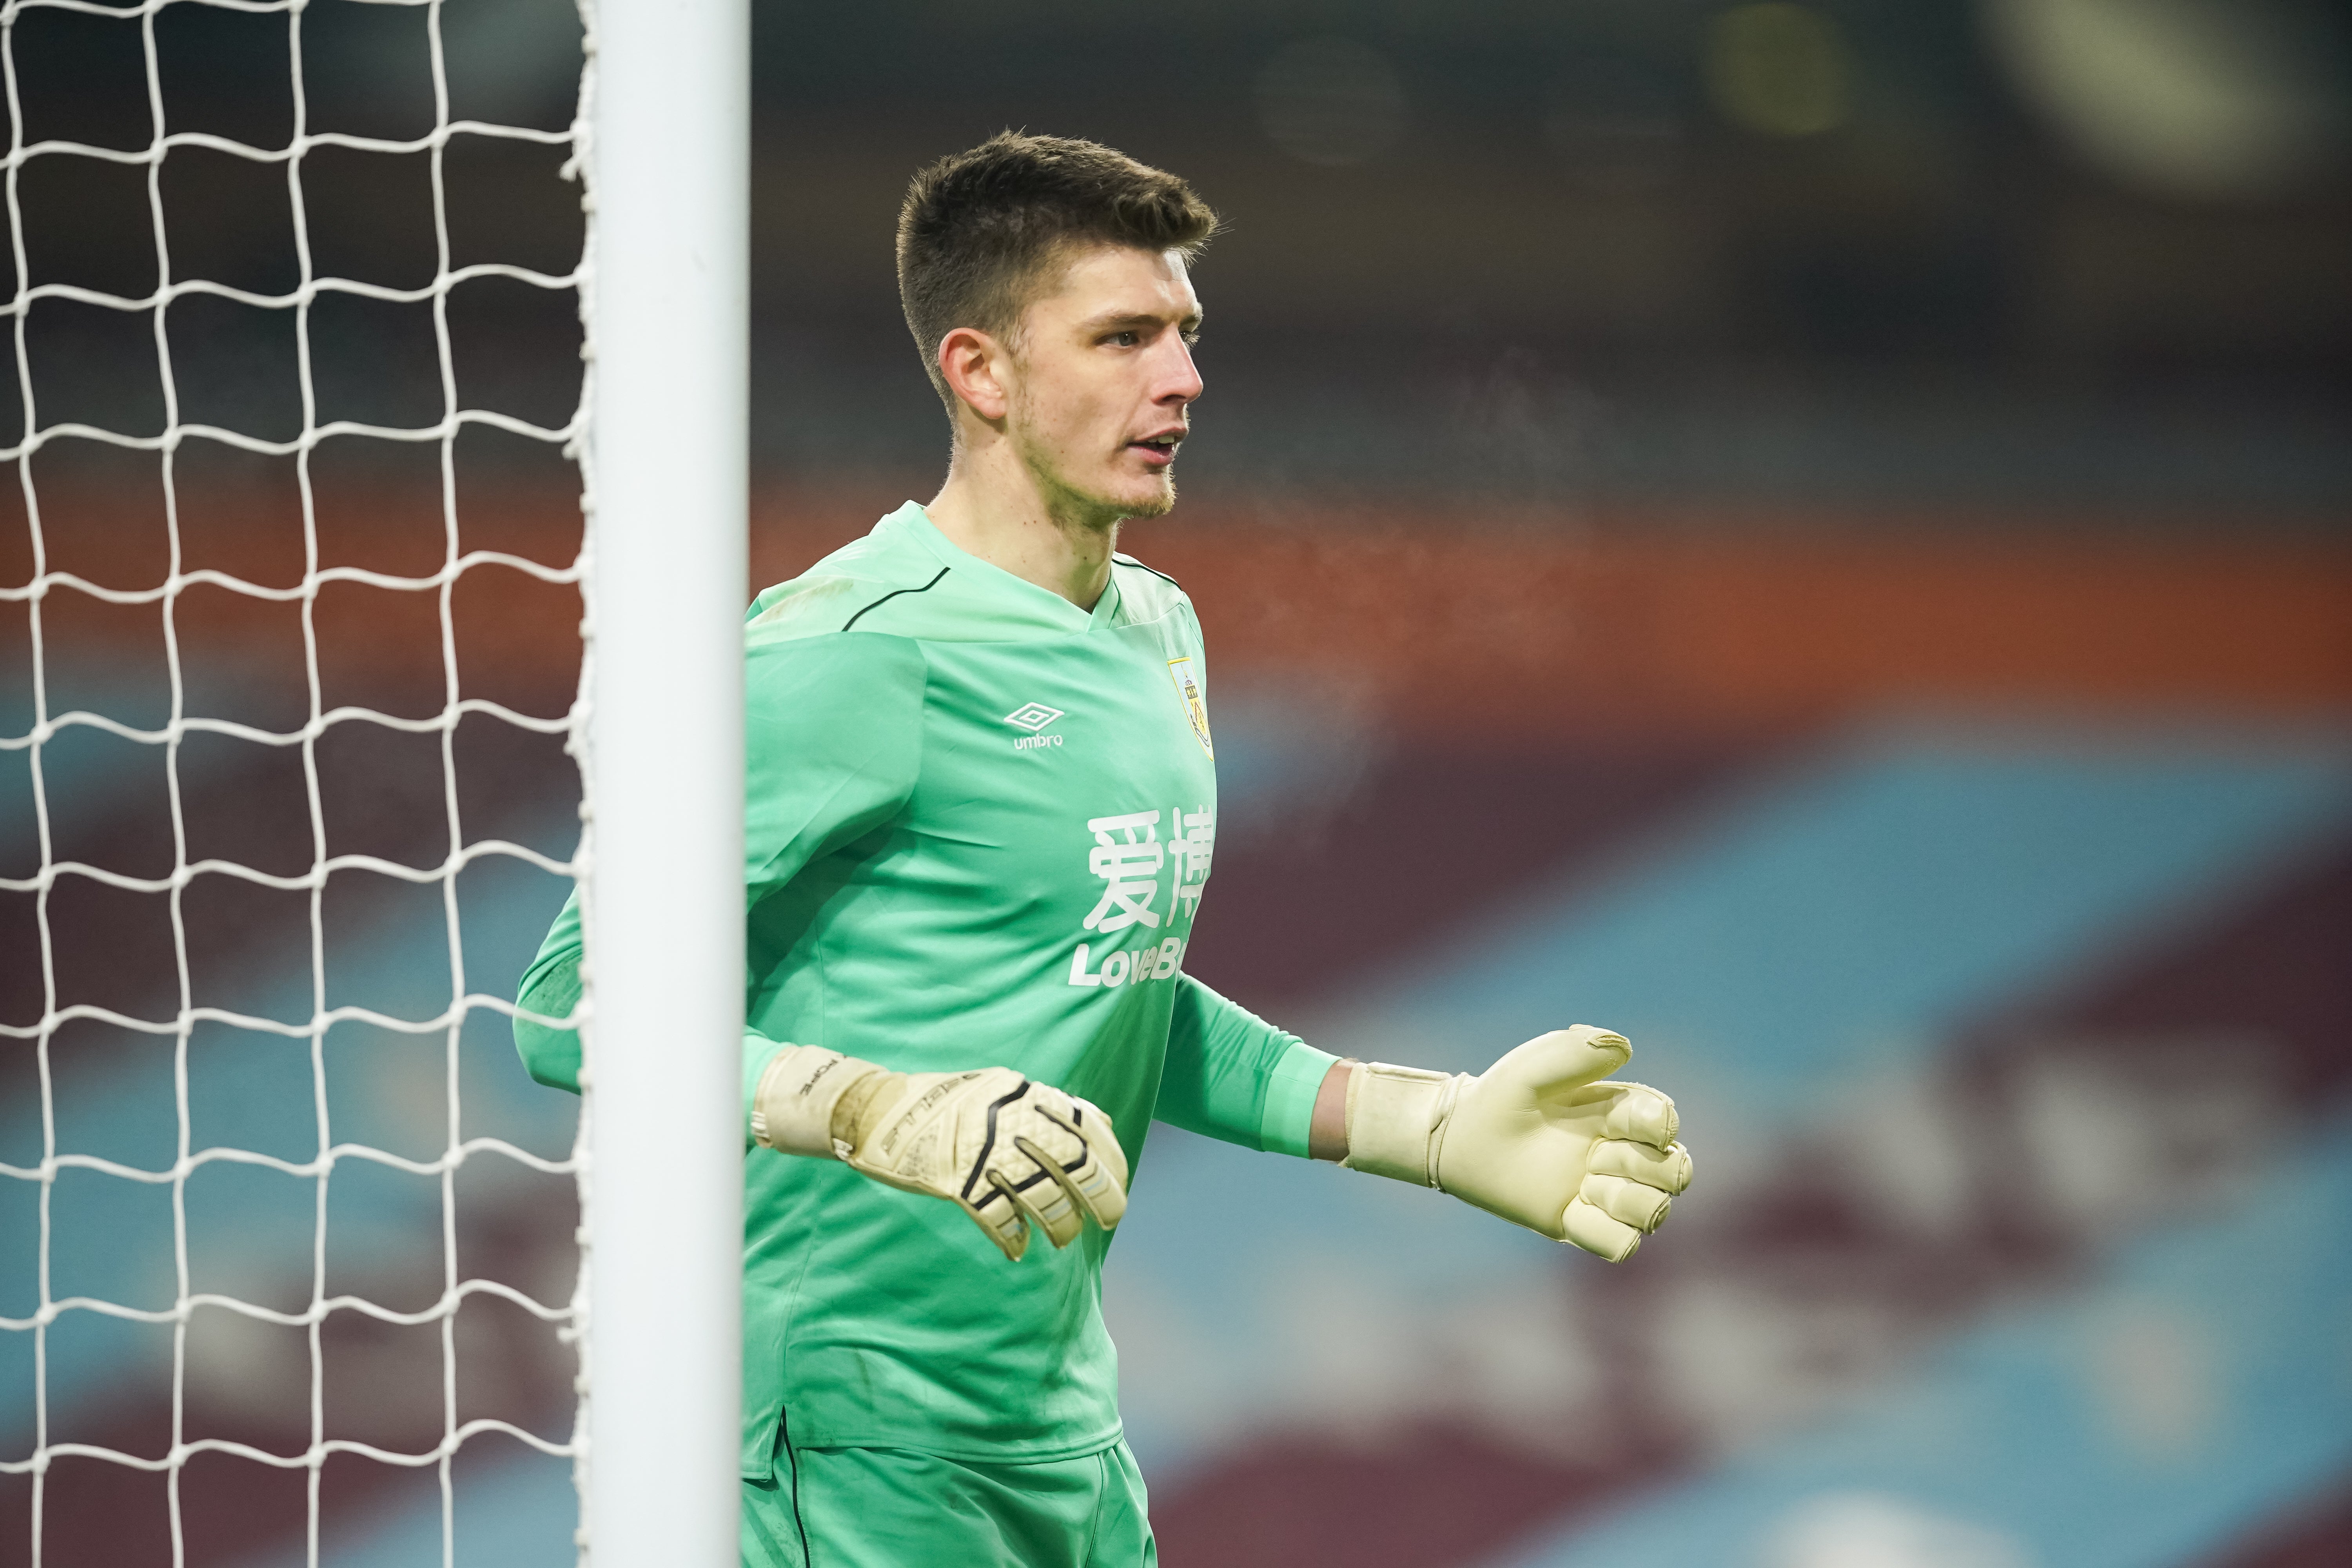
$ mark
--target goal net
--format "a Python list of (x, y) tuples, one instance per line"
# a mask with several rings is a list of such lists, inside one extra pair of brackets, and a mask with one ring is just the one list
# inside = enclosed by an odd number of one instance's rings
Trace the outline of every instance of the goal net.
[[(661, 244), (708, 237), (649, 210), (625, 166), (599, 217), (598, 137), (642, 164), (679, 148), (593, 116), (600, 75), (646, 121), (677, 86), (600, 64), (595, 9), (563, 0), (7, 0), (1, 9), (11, 368), (0, 404), (0, 1563), (566, 1563), (610, 1521), (598, 1559), (634, 1563), (619, 1463), (597, 1469), (594, 1411), (611, 1402), (702, 1473), (674, 1562), (714, 1561), (731, 1502), (732, 1311), (728, 1207), (678, 1229), (700, 1253), (681, 1268), (627, 1203), (588, 1204), (605, 1125), (604, 1190), (697, 1205), (729, 1185), (730, 1066), (686, 1076), (721, 1147), (662, 1171), (664, 1096), (631, 1089), (627, 1027), (591, 1023), (603, 998), (709, 978), (598, 911), (605, 847), (642, 872), (627, 902), (660, 916), (682, 875), (707, 916), (727, 834), (666, 828), (643, 781), (596, 761), (651, 749), (625, 683), (604, 701), (587, 647), (634, 682), (716, 684), (667, 748), (688, 768), (724, 765), (727, 681), (708, 637), (683, 639), (700, 673), (656, 651), (677, 621), (740, 612), (741, 521), (686, 489), (681, 555), (698, 595), (636, 566), (647, 443), (597, 401), (597, 272), (677, 265)], [(577, 886), (587, 896), (591, 992), (579, 1011), (590, 1050), (585, 1101), (529, 1082), (512, 1047), (515, 985), (553, 914)], [(613, 324), (628, 368), (676, 385), (730, 364), (646, 362), (634, 342), (696, 342), (643, 287)], [(677, 1281), (661, 1343), (626, 1298), (599, 1317), (592, 1253), (606, 1276)], [(673, 395), (709, 432), (669, 458), (740, 467), (740, 411)], [(695, 2), (717, 20), (674, 29), (704, 64), (740, 10)], [(643, 37), (642, 4), (606, 5), (606, 35)], [(731, 1058), (722, 997), (695, 1037)], [(725, 1342), (681, 1373), (675, 1345)], [(608, 595), (593, 568), (601, 552), (627, 581)], [(615, 226), (645, 257), (599, 249)], [(667, 1383), (650, 1417), (633, 1387)]]

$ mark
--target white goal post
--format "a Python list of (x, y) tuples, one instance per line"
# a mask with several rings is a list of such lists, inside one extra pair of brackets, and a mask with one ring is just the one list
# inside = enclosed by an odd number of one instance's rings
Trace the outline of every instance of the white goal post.
[(731, 1563), (737, 1549), (742, 1167), (740, 1040), (743, 1018), (741, 612), (747, 601), (749, 17), (747, 0), (594, 0), (591, 24), (592, 241), (587, 307), (593, 383), (589, 469), (592, 690), (589, 1065), (585, 1179), (588, 1244), (586, 1534), (598, 1568)]

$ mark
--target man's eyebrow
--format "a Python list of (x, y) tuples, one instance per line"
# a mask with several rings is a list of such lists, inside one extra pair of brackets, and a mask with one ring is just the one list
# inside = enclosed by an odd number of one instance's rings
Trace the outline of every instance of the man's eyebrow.
[[(1159, 312), (1148, 311), (1122, 311), (1111, 310), (1082, 322), (1082, 330), (1089, 331), (1106, 331), (1134, 326), (1158, 326), (1167, 322), (1171, 319)], [(1196, 308), (1175, 321), (1181, 331), (1197, 331), (1205, 313), (1202, 309)]]

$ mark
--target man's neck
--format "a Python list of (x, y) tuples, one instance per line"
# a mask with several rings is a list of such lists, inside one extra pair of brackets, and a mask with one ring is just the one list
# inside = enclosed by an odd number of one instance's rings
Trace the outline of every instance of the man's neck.
[(955, 546), (1014, 575), (1060, 595), (1084, 610), (1092, 611), (1108, 584), (1112, 554), (1117, 546), (1118, 521), (1059, 516), (1025, 469), (999, 461), (974, 460), (968, 452), (958, 451), (942, 490), (925, 508), (929, 519)]

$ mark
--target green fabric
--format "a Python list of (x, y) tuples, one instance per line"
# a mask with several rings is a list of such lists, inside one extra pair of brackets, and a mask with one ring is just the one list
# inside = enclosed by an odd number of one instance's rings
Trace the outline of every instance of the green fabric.
[[(1124, 557), (1091, 614), (956, 549), (910, 504), (801, 578), (761, 595), (747, 625), (747, 1095), (779, 1041), (822, 1045), (906, 1071), (1003, 1064), (1092, 1100), (1108, 1113), (1136, 1165), (1152, 1117), (1252, 1148), (1304, 1153), (1314, 1089), (1331, 1060), (1180, 973), (1213, 853), (1215, 798), (1198, 621), (1175, 584)], [(975, 1461), (1071, 1458), (1117, 1440), (1116, 1358), (1099, 1315), (1103, 1232), (1010, 1264), (955, 1205), (881, 1186), (840, 1164), (752, 1149), (746, 1157), (744, 1475), (768, 1477), (781, 1411), (802, 1445), (897, 1448)], [(560, 1018), (579, 993), (580, 913), (568, 907), (522, 984), (521, 1005)], [(575, 1034), (517, 1020), (518, 1047), (540, 1081), (576, 1089), (580, 1054)]]
[(1309, 1134), (1315, 1104), (1329, 1068), (1339, 1058), (1297, 1041), (1275, 1064), (1265, 1084), (1260, 1145), (1265, 1151), (1306, 1159), (1309, 1153)]
[(1155, 1568), (1158, 1553), (1148, 1522), (1145, 1484), (1124, 1442), (1087, 1456), (1027, 1464), (973, 1464), (896, 1449), (801, 1448), (788, 1452), (773, 1479), (742, 1483), (741, 1546), (743, 1568)]
[(1198, 1042), (1199, 1049), (1170, 1051), (1161, 1082), (1157, 1119), (1190, 1131), (1274, 1152), (1306, 1157), (1314, 1101), (1326, 1072), (1338, 1058), (1298, 1041), (1187, 976), (1178, 987), (1171, 1016), (1172, 1037)]

